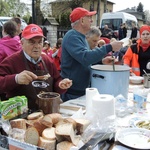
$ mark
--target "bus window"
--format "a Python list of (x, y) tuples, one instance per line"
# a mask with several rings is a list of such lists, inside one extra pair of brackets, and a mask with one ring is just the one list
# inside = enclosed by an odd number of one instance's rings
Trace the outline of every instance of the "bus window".
[(112, 30), (118, 30), (120, 26), (121, 23), (122, 25), (122, 19), (113, 19), (113, 23), (114, 29)]
[(134, 21), (130, 20), (128, 20), (127, 19), (126, 24), (128, 30), (132, 30), (132, 22)]
[(113, 30), (118, 30), (121, 23), (122, 23), (122, 19), (105, 19), (103, 20), (102, 21), (102, 26), (101, 26), (103, 29), (104, 25), (106, 25), (107, 24), (109, 28), (111, 28)]

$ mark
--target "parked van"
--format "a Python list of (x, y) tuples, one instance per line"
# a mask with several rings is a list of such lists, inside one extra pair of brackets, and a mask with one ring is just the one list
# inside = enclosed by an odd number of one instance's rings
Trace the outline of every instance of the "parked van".
[(101, 18), (100, 25), (100, 29), (103, 30), (104, 26), (105, 25), (109, 25), (107, 26), (113, 30), (116, 37), (118, 37), (118, 30), (120, 26), (120, 24), (125, 23), (126, 23), (127, 31), (127, 37), (130, 37), (132, 28), (132, 22), (135, 22), (136, 26), (138, 25), (137, 18), (133, 15), (123, 12), (113, 12), (109, 13), (103, 13), (102, 17)]
[[(2, 23), (2, 25), (6, 22), (12, 18), (13, 17), (0, 17), (0, 26)], [(21, 29), (24, 29), (27, 25), (28, 24), (24, 21), (26, 20), (21, 19)]]
[[(0, 17), (0, 39), (2, 36), (2, 28), (3, 24), (7, 22), (9, 20), (13, 18), (11, 17)], [(23, 30), (27, 25), (28, 24), (24, 21), (26, 20), (21, 19), (21, 29)]]

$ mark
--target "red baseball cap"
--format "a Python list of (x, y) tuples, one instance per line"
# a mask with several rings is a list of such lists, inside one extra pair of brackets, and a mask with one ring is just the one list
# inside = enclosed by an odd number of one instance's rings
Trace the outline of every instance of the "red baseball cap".
[(44, 37), (42, 29), (37, 25), (35, 24), (29, 24), (29, 25), (25, 27), (22, 33), (22, 37), (26, 39), (30, 39), (37, 36)]
[(91, 12), (81, 7), (79, 7), (75, 8), (71, 13), (70, 16), (70, 20), (72, 23), (78, 20), (82, 17), (87, 16), (91, 16), (96, 14), (98, 12), (94, 11)]

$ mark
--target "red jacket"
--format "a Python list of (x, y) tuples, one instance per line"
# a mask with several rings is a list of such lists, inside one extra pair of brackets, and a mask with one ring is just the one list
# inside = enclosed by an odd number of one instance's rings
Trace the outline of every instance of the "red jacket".
[(58, 50), (58, 53), (57, 54), (53, 59), (57, 69), (59, 72), (61, 69), (60, 67), (61, 63), (61, 56), (62, 48), (61, 46)]

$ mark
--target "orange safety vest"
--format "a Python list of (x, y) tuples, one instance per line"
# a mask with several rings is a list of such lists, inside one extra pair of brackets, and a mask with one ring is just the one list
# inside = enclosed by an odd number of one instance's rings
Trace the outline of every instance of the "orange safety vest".
[(131, 72), (133, 72), (135, 75), (140, 76), (140, 68), (138, 60), (139, 47), (139, 43), (137, 43), (132, 45), (128, 48), (128, 49), (123, 57), (124, 65), (128, 65), (130, 67), (131, 67), (130, 73)]

